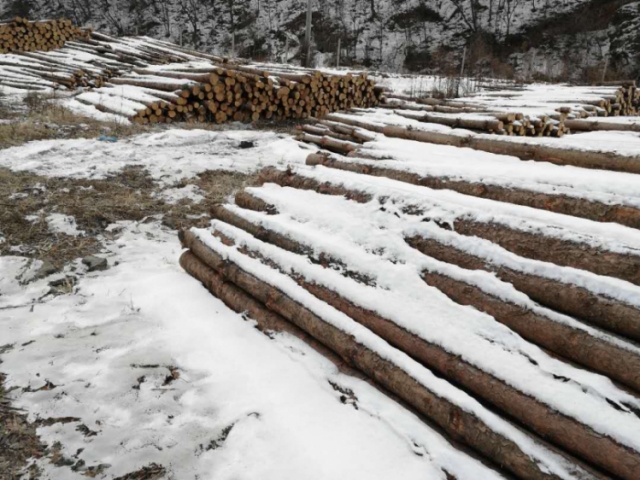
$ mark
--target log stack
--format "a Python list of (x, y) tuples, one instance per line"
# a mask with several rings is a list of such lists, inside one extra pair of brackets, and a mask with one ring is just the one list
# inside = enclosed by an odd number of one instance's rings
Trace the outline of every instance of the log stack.
[[(419, 186), (409, 186), (395, 180), (324, 168), (291, 167), (286, 170), (268, 168), (262, 171), (259, 183), (273, 185), (251, 187), (236, 195), (235, 204), (213, 207), (211, 229), (182, 232), (181, 239), (187, 251), (180, 260), (183, 268), (239, 313), (247, 310), (235, 300), (241, 295), (302, 330), (437, 425), (450, 439), (466, 446), (491, 462), (500, 472), (519, 479), (635, 479), (640, 461), (640, 443), (634, 433), (640, 426), (636, 413), (640, 400), (640, 350), (637, 345), (640, 305), (629, 297), (606, 289), (614, 278), (625, 279), (633, 290), (640, 284), (638, 255), (616, 254), (604, 237), (582, 238), (577, 223), (555, 213), (533, 214), (529, 208), (514, 205), (497, 213), (504, 203), (458, 196), (449, 203)], [(349, 131), (325, 119), (314, 128), (349, 137), (354, 144), (362, 140), (362, 130)], [(626, 386), (602, 383), (602, 374)], [(552, 310), (559, 307), (572, 318)], [(591, 224), (584, 231), (600, 231)], [(567, 230), (558, 233), (548, 225)]]
[(24, 52), (47, 51), (63, 48), (67, 41), (90, 38), (90, 31), (76, 26), (68, 19), (36, 21), (32, 22), (25, 18), (16, 17), (12, 22), (0, 23), (0, 54), (11, 52)]
[[(636, 131), (638, 127), (603, 122), (581, 121), (594, 117), (637, 116), (640, 112), (640, 94), (635, 81), (620, 81), (589, 87), (554, 86), (554, 91), (560, 90), (559, 98), (551, 96), (546, 98), (540, 90), (532, 92), (528, 89), (506, 90), (502, 88), (498, 92), (485, 91), (473, 98), (452, 99), (418, 98), (384, 91), (382, 107), (395, 110), (398, 114), (429, 123), (433, 123), (500, 135), (527, 136), (546, 136), (561, 137), (572, 130), (581, 131), (608, 130), (627, 130)], [(539, 114), (525, 114), (510, 107), (502, 100), (518, 98), (522, 98), (522, 105), (534, 105)], [(473, 121), (473, 115), (482, 115), (488, 117), (483, 125)], [(502, 128), (496, 128), (501, 125), (490, 119), (502, 122)], [(550, 109), (544, 103), (555, 104)]]
[[(228, 65), (187, 71), (162, 71), (142, 69), (135, 70), (135, 74), (110, 80), (115, 84), (141, 87), (174, 95), (170, 100), (141, 110), (131, 119), (138, 124), (169, 123), (178, 121), (223, 123), (229, 121), (256, 121), (260, 118), (282, 120), (324, 116), (332, 112), (360, 107), (365, 108), (377, 105), (379, 101), (374, 82), (365, 75), (331, 75), (316, 71), (299, 74), (263, 71), (240, 65)], [(183, 82), (183, 87), (176, 90), (176, 82)]]

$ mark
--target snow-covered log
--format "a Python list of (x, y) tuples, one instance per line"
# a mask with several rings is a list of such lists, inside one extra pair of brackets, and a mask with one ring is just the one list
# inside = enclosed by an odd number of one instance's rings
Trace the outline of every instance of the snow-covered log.
[[(437, 176), (424, 176), (404, 170), (401, 163), (397, 168), (379, 167), (369, 162), (359, 163), (357, 158), (342, 159), (323, 154), (310, 154), (305, 163), (310, 166), (321, 165), (326, 167), (371, 175), (384, 177), (434, 189), (449, 189), (464, 194), (546, 210), (558, 213), (580, 217), (600, 222), (614, 222), (634, 228), (640, 228), (640, 209), (623, 205), (610, 205), (595, 201), (590, 201), (586, 199), (574, 198), (563, 195), (553, 195), (512, 187), (504, 187), (483, 183), (473, 183), (464, 181), (452, 180), (445, 175)], [(337, 150), (333, 145), (312, 139), (310, 142), (331, 150)], [(361, 153), (354, 148), (348, 152), (356, 157)], [(309, 142), (310, 135), (300, 139)]]
[(306, 290), (291, 282), (278, 271), (244, 255), (209, 234), (190, 231), (184, 234), (185, 244), (191, 252), (225, 279), (247, 292), (277, 313), (295, 324), (381, 385), (400, 397), (437, 424), (453, 438), (468, 445), (522, 479), (595, 479), (604, 477), (553, 451), (487, 410), (455, 387), (445, 384), (397, 350), (391, 348), (366, 329), (356, 326), (352, 320), (311, 296)]

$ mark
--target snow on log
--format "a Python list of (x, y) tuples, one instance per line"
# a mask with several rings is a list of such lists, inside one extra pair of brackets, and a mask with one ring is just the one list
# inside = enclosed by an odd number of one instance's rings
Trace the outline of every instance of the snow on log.
[[(362, 189), (356, 186), (362, 176), (346, 172), (339, 176), (328, 175), (328, 170), (317, 173), (311, 170), (282, 171), (268, 166), (260, 172), (261, 183), (275, 183), (279, 185), (314, 191), (324, 194), (342, 196), (361, 203), (371, 202), (377, 192), (381, 199), (390, 199), (403, 204), (402, 213), (422, 216), (426, 219), (438, 220), (434, 215), (442, 215), (441, 208), (456, 210), (443, 218), (443, 222), (449, 224), (453, 230), (463, 235), (486, 239), (520, 256), (584, 270), (597, 274), (617, 278), (640, 285), (640, 258), (635, 249), (629, 249), (624, 253), (610, 247), (609, 241), (599, 241), (597, 246), (581, 241), (582, 235), (575, 235), (569, 230), (561, 233), (556, 225), (551, 228), (544, 228), (535, 221), (529, 226), (523, 218), (527, 212), (515, 205), (507, 211), (518, 208), (512, 221), (498, 217), (479, 220), (488, 212), (503, 208), (499, 203), (487, 200), (471, 210), (454, 207), (445, 201), (429, 201), (429, 206), (421, 207), (419, 198), (424, 192), (415, 192), (415, 202), (411, 196), (406, 197), (405, 189), (397, 189), (384, 181), (385, 191), (376, 189), (375, 184), (383, 186), (383, 182), (362, 182)], [(558, 218), (557, 224), (562, 225), (564, 218)], [(586, 231), (591, 226), (583, 224)], [(456, 202), (465, 201), (456, 197)]]
[(523, 160), (530, 160), (553, 163), (560, 165), (571, 165), (579, 167), (617, 171), (632, 173), (640, 173), (640, 157), (622, 155), (612, 151), (603, 151), (583, 150), (550, 145), (537, 142), (531, 139), (507, 138), (500, 138), (491, 136), (477, 135), (471, 132), (467, 135), (459, 135), (452, 133), (414, 129), (400, 126), (374, 124), (363, 119), (358, 119), (339, 114), (331, 114), (325, 118), (336, 122), (358, 127), (375, 132), (382, 133), (389, 137), (402, 138), (422, 142), (465, 147), (496, 154), (516, 156)]
[(638, 296), (633, 287), (613, 282), (607, 278), (597, 277), (588, 273), (533, 260), (515, 257), (500, 247), (485, 240), (466, 237), (443, 229), (434, 224), (426, 224), (419, 227), (412, 227), (405, 232), (407, 242), (413, 247), (432, 258), (470, 270), (483, 270), (493, 273), (500, 279), (509, 283), (535, 301), (552, 309), (583, 320), (608, 331), (636, 341), (640, 341), (640, 304), (633, 304), (630, 299)]
[(397, 395), (439, 426), (453, 438), (466, 444), (522, 479), (595, 479), (604, 477), (553, 451), (483, 407), (475, 400), (451, 385), (443, 381), (399, 351), (391, 347), (368, 330), (313, 296), (293, 281), (276, 270), (244, 255), (207, 232), (195, 230), (184, 233), (185, 245), (195, 255), (227, 281), (231, 282), (263, 303), (270, 309), (292, 322), (385, 388)]
[[(613, 337), (607, 336), (551, 312), (515, 300), (499, 299), (470, 283), (446, 275), (433, 268), (424, 270), (423, 276), (429, 285), (435, 286), (459, 304), (473, 306), (492, 315), (498, 321), (508, 326), (528, 340), (590, 368), (618, 380), (640, 392), (640, 350)], [(375, 285), (375, 280), (351, 267), (327, 251), (319, 250), (317, 246), (306, 244), (295, 238), (270, 227), (266, 219), (260, 219), (246, 212), (235, 212), (232, 207), (219, 205), (211, 210), (212, 217), (234, 226), (249, 233), (260, 240), (277, 246), (288, 251), (309, 257), (312, 261), (325, 267), (341, 271), (343, 275), (364, 284)], [(471, 291), (468, 298), (464, 296)], [(484, 280), (490, 283), (491, 279)]]
[[(311, 154), (307, 157), (306, 164), (311, 166), (320, 165), (327, 167), (375, 176), (384, 177), (437, 190), (444, 189), (453, 190), (462, 194), (541, 209), (563, 214), (570, 215), (600, 222), (612, 222), (640, 229), (640, 209), (623, 205), (611, 205), (585, 199), (569, 197), (565, 195), (552, 195), (518, 188), (513, 186), (505, 187), (483, 183), (473, 183), (464, 181), (454, 180), (445, 175), (422, 175), (404, 170), (401, 162), (392, 162), (398, 167), (378, 166), (375, 161), (368, 161), (355, 158), (338, 158), (323, 154)], [(310, 141), (331, 150), (335, 149), (327, 148), (322, 142)], [(300, 140), (310, 142), (305, 137)], [(360, 153), (352, 150), (356, 155)]]

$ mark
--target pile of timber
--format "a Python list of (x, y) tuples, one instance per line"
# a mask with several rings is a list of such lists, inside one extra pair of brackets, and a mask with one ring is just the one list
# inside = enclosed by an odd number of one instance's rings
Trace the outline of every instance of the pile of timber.
[(517, 136), (546, 136), (561, 137), (571, 132), (565, 124), (566, 115), (560, 113), (556, 114), (532, 116), (517, 112), (507, 112), (492, 111), (484, 107), (454, 100), (437, 99), (433, 98), (414, 99), (404, 95), (385, 93), (382, 107), (392, 109), (399, 115), (427, 123), (433, 123), (480, 132), (500, 135)]
[(509, 139), (477, 134), (470, 131), (467, 135), (460, 135), (453, 132), (419, 130), (415, 128), (383, 124), (379, 121), (373, 122), (367, 120), (366, 114), (360, 115), (329, 114), (323, 121), (313, 125), (299, 127), (303, 130), (297, 139), (305, 142), (315, 144), (329, 151), (346, 155), (366, 158), (368, 153), (360, 151), (360, 146), (370, 138), (375, 138), (376, 133), (391, 137), (427, 143), (471, 148), (477, 150), (496, 154), (514, 156), (524, 160), (530, 160), (553, 163), (559, 165), (570, 165), (580, 167), (640, 174), (640, 156), (629, 156), (615, 151), (583, 150), (546, 143), (539, 143), (534, 139)]
[[(530, 99), (527, 95), (531, 92), (525, 87), (517, 90), (500, 88), (497, 92), (484, 92), (473, 98), (451, 99), (417, 98), (406, 95), (384, 92), (382, 107), (396, 110), (396, 113), (418, 119), (422, 121), (501, 135), (528, 136), (549, 136), (560, 137), (573, 131), (620, 130), (636, 131), (640, 130), (635, 124), (608, 123), (604, 121), (582, 121), (586, 119), (623, 116), (635, 116), (640, 114), (640, 94), (635, 81), (619, 81), (592, 87), (554, 87), (554, 91), (560, 88), (566, 100), (550, 97), (546, 99), (538, 92)], [(523, 107), (535, 106), (539, 113), (535, 115), (522, 113), (501, 100), (521, 98)], [(544, 102), (561, 104), (550, 109), (544, 106)], [(480, 121), (476, 116), (485, 116), (484, 121)], [(416, 111), (415, 115), (406, 111)], [(575, 90), (575, 99), (571, 96)], [(420, 116), (419, 112), (425, 112)]]
[(74, 40), (68, 39), (63, 47), (54, 51), (14, 51), (0, 55), (0, 85), (17, 89), (30, 91), (75, 90), (79, 88), (100, 88), (111, 78), (131, 73), (133, 69), (178, 63), (203, 63), (208, 66), (213, 62), (226, 65), (228, 59), (183, 48), (164, 41), (143, 37), (130, 37), (116, 38), (97, 32), (91, 32), (86, 36), (78, 37)]
[[(634, 342), (640, 334), (640, 305), (611, 290), (615, 277), (629, 282), (625, 289), (636, 294), (640, 283), (640, 256), (617, 252), (602, 238), (599, 247), (576, 232), (572, 236), (536, 226), (529, 209), (519, 206), (513, 220), (486, 218), (493, 201), (446, 204), (421, 193), (425, 189), (357, 173), (300, 167), (286, 170), (267, 168), (260, 174), (260, 184), (276, 184), (289, 189), (255, 186), (237, 194), (235, 204), (214, 207), (211, 229), (183, 231), (180, 239), (187, 250), (180, 265), (233, 310), (247, 313), (260, 324), (272, 318), (291, 323), (439, 427), (450, 439), (474, 450), (496, 469), (518, 479), (636, 479), (640, 461), (640, 440), (633, 433), (640, 425), (637, 413), (640, 402), (640, 350)], [(548, 213), (545, 218), (564, 223), (568, 232), (574, 227), (563, 215)], [(626, 386), (603, 385), (601, 374)], [(352, 140), (363, 134), (351, 131)], [(318, 123), (331, 130), (331, 122)], [(341, 127), (339, 135), (351, 135)]]
[(0, 85), (25, 90), (47, 91), (56, 89), (75, 90), (82, 88), (96, 89), (78, 92), (75, 99), (105, 112), (123, 116), (139, 124), (149, 123), (255, 121), (261, 118), (282, 120), (324, 116), (335, 111), (375, 106), (379, 103), (381, 91), (366, 74), (335, 75), (307, 69), (292, 69), (282, 66), (273, 66), (266, 70), (251, 66), (242, 60), (233, 60), (190, 50), (162, 41), (144, 37), (116, 38), (92, 31), (88, 36), (66, 41), (65, 47), (53, 52), (15, 52), (0, 56)]
[(89, 39), (90, 31), (76, 26), (68, 19), (36, 21), (32, 22), (25, 18), (17, 17), (10, 22), (0, 23), (0, 54), (11, 52), (28, 52), (56, 50), (63, 47), (67, 41), (73, 41), (79, 39)]
[[(199, 122), (256, 121), (261, 118), (281, 120), (286, 119), (302, 119), (310, 117), (322, 117), (332, 112), (360, 107), (365, 108), (377, 105), (379, 101), (379, 91), (366, 75), (331, 75), (316, 71), (294, 74), (284, 72), (258, 70), (248, 66), (228, 65), (182, 71), (137, 69), (134, 74), (110, 80), (112, 84), (147, 88), (148, 93), (165, 99), (138, 111), (132, 118), (134, 122), (142, 124), (153, 123), (168, 123), (180, 121)], [(176, 89), (177, 84), (183, 84), (182, 88)]]

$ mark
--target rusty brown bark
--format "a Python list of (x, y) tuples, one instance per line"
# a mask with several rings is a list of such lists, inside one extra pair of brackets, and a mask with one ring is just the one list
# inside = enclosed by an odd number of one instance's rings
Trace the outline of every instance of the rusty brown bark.
[(524, 257), (589, 271), (599, 275), (614, 277), (640, 285), (640, 257), (603, 250), (587, 245), (512, 229), (504, 225), (493, 223), (482, 223), (464, 219), (454, 221), (454, 230), (458, 233), (468, 236), (475, 236), (489, 240), (516, 254)]
[[(312, 312), (277, 289), (244, 271), (237, 265), (223, 258), (200, 242), (191, 232), (186, 232), (185, 244), (197, 257), (214, 270), (226, 281), (230, 281), (246, 292), (251, 292), (253, 296), (269, 308), (295, 324), (357, 368), (413, 406), (421, 413), (444, 429), (452, 438), (469, 446), (524, 480), (559, 480), (556, 476), (548, 472), (520, 448), (518, 444), (494, 431), (479, 418), (425, 387), (399, 367), (367, 347), (357, 342), (355, 338), (326, 322)], [(590, 479), (607, 478), (587, 469), (583, 470), (574, 462), (577, 478)]]
[(495, 265), (483, 258), (430, 238), (416, 236), (405, 239), (410, 245), (430, 257), (471, 270), (483, 270), (495, 273), (497, 277), (506, 282), (513, 284), (516, 289), (526, 294), (533, 300), (547, 307), (593, 324), (608, 331), (636, 341), (640, 341), (640, 310), (613, 299), (595, 293), (582, 287), (512, 269), (499, 265)]
[(393, 126), (380, 127), (364, 121), (340, 118), (332, 114), (325, 117), (330, 120), (385, 134), (389, 137), (403, 138), (421, 142), (465, 147), (496, 154), (516, 156), (523, 160), (530, 160), (554, 163), (560, 165), (571, 165), (584, 168), (599, 169), (632, 173), (640, 173), (640, 156), (627, 156), (611, 152), (584, 151), (576, 149), (562, 148), (540, 144), (523, 143), (516, 141), (509, 141), (494, 137), (488, 138), (476, 136), (462, 137), (453, 134), (438, 132), (430, 132)]
[(503, 202), (526, 206), (601, 222), (614, 222), (634, 228), (640, 228), (640, 210), (636, 208), (622, 205), (608, 205), (603, 203), (561, 195), (552, 195), (515, 188), (507, 188), (499, 186), (481, 183), (474, 183), (450, 179), (446, 177), (424, 176), (405, 171), (372, 165), (341, 161), (335, 158), (318, 154), (310, 154), (305, 161), (307, 165), (322, 165), (326, 167), (392, 179), (415, 185), (423, 186), (433, 189), (443, 189), (452, 190), (467, 195)]
[[(460, 234), (487, 239), (520, 256), (585, 270), (601, 275), (614, 277), (640, 285), (640, 257), (603, 250), (583, 244), (517, 230), (501, 224), (493, 223), (482, 223), (465, 219), (459, 219), (454, 222), (454, 230)], [(341, 196), (360, 203), (366, 203), (373, 197), (367, 193), (353, 190), (327, 182), (321, 183), (287, 171), (278, 170), (272, 167), (268, 167), (260, 173), (260, 180), (264, 183), (274, 183), (295, 188), (315, 191), (322, 194)]]
[(537, 313), (515, 304), (507, 302), (486, 293), (477, 287), (435, 272), (424, 271), (423, 278), (428, 285), (435, 287), (458, 304), (471, 306), (490, 315), (499, 322), (504, 324), (527, 340), (545, 348), (552, 352), (620, 382), (640, 393), (640, 356), (629, 350), (608, 341), (555, 321), (541, 313)]

